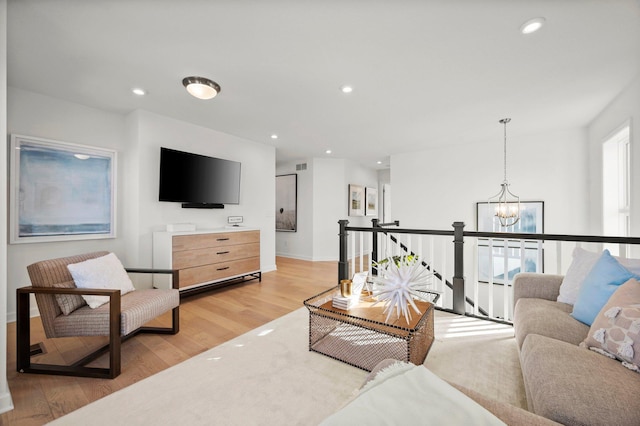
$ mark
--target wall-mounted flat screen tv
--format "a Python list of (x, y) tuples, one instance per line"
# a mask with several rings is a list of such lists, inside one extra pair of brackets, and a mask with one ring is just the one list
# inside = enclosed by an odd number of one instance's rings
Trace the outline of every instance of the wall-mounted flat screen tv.
[(241, 162), (233, 161), (186, 152), (161, 147), (160, 164), (159, 195), (159, 201), (184, 202), (183, 207), (200, 208), (221, 208), (226, 204), (239, 204), (240, 194)]

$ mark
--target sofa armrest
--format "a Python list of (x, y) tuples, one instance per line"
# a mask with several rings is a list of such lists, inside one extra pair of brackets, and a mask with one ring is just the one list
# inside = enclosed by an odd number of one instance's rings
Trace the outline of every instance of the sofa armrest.
[(536, 298), (556, 301), (559, 294), (559, 289), (564, 277), (563, 275), (546, 274), (536, 273), (520, 273), (515, 276), (513, 281), (514, 295), (514, 307), (519, 298)]

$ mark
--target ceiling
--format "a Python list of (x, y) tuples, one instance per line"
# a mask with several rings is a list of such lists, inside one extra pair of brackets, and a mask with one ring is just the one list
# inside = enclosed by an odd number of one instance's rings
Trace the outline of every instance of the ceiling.
[[(278, 162), (328, 156), (351, 159), (373, 168), (388, 167), (390, 154), (452, 144), (466, 144), (495, 140), (499, 148), (503, 129), (497, 120), (510, 116), (509, 137), (585, 126), (640, 73), (640, 4), (639, 0), (398, 0), (394, 1), (330, 0), (219, 0), (8, 0), (8, 85), (123, 115), (140, 108), (275, 147)], [(182, 88), (182, 78), (194, 75), (207, 77), (222, 85), (221, 93), (209, 102), (193, 98)], [(539, 32), (525, 36), (518, 31), (522, 23), (542, 15), (547, 23)], [(133, 87), (142, 87), (148, 92), (142, 98), (131, 93)], [(346, 83), (355, 89), (348, 96), (339, 90)]]

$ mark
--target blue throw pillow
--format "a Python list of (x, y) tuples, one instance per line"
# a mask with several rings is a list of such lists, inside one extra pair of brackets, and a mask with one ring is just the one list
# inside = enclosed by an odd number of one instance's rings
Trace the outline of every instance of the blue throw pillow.
[(587, 325), (591, 325), (600, 311), (607, 302), (611, 296), (620, 285), (632, 278), (640, 279), (640, 277), (632, 273), (624, 267), (612, 256), (608, 250), (604, 251), (584, 280), (573, 308), (572, 316)]

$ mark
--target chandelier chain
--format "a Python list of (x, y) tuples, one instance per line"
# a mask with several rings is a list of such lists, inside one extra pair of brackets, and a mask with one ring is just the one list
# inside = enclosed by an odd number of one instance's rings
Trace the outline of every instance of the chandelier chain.
[(500, 120), (501, 121), (499, 122), (504, 124), (504, 138), (503, 153), (504, 183), (507, 183), (507, 133), (506, 129), (507, 123), (508, 123), (512, 120), (509, 118), (505, 118)]

